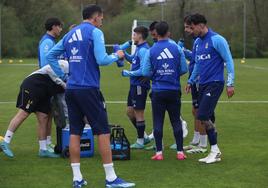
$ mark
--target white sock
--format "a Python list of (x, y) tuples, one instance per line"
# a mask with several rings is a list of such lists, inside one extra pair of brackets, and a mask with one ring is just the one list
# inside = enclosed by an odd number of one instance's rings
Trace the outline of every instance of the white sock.
[(194, 131), (194, 136), (192, 140), (192, 143), (199, 143), (200, 135), (200, 133), (196, 131)]
[(207, 135), (200, 135), (200, 141), (199, 146), (203, 147), (207, 147)]
[(217, 144), (213, 145), (211, 145), (211, 151), (217, 153), (221, 152), (220, 151)]
[(9, 144), (10, 143), (13, 136), (14, 132), (7, 130), (4, 138), (4, 141)]
[(141, 145), (144, 145), (144, 138), (137, 138), (137, 141), (136, 142)]
[(46, 140), (39, 140), (39, 144), (40, 150), (47, 150), (47, 145), (45, 144), (47, 144)]
[(48, 145), (52, 143), (52, 141), (51, 136), (47, 136), (46, 143)]
[(177, 151), (177, 154), (184, 154), (183, 151)]
[(117, 177), (114, 170), (113, 163), (108, 163), (110, 164), (103, 164), (104, 170), (105, 170), (106, 180), (110, 182), (114, 181)]
[(162, 151), (158, 151), (157, 153), (156, 151), (156, 155), (160, 155), (161, 154), (162, 156)]
[(82, 179), (82, 175), (80, 169), (80, 163), (71, 163), (72, 170), (73, 174), (73, 181), (81, 181)]

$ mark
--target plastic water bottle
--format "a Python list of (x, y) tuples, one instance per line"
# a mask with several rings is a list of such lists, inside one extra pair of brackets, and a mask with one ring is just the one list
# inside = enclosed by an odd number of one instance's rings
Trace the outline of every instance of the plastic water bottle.
[[(119, 67), (123, 67), (124, 65), (124, 59), (120, 59), (115, 62), (117, 62), (117, 66)], [(113, 47), (113, 50), (115, 54), (118, 50), (121, 50), (119, 45), (117, 44), (116, 43)]]

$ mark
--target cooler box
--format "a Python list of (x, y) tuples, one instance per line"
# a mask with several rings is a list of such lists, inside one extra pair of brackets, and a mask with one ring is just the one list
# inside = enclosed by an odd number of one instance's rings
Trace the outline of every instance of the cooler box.
[[(91, 127), (87, 126), (85, 126), (83, 133), (81, 137), (80, 146), (81, 151), (80, 154), (81, 157), (92, 157), (94, 154), (94, 138)], [(69, 157), (69, 140), (70, 132), (69, 128), (66, 128), (62, 129), (62, 153), (63, 157)]]

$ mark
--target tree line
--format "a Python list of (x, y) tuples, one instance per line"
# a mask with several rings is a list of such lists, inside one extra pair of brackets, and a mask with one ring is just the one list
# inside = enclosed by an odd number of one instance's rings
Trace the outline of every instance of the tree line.
[(204, 14), (208, 20), (208, 25), (217, 32), (225, 36), (229, 43), (234, 57), (243, 57), (243, 27), (244, 5), (246, 5), (246, 57), (268, 57), (268, 38), (266, 37), (268, 33), (268, 23), (266, 20), (268, 16), (268, 1), (262, 0), (167, 0), (167, 4), (159, 5), (145, 6), (134, 0), (45, 0), (37, 0), (1, 0), (1, 40), (2, 57), (37, 57), (38, 43), (41, 37), (45, 33), (44, 24), (45, 20), (50, 17), (58, 17), (64, 23), (63, 34), (67, 32), (70, 25), (81, 23), (81, 11), (83, 7), (89, 4), (98, 4), (104, 8), (104, 20), (103, 29), (105, 36), (106, 42), (111, 44), (123, 42), (131, 38), (131, 31), (133, 20), (136, 19), (142, 21), (147, 20), (147, 26), (150, 21), (163, 19), (169, 23), (173, 39), (177, 40), (184, 37), (186, 42), (186, 47), (191, 48), (192, 43), (192, 39), (184, 34), (183, 27), (183, 19), (185, 15), (197, 12)]

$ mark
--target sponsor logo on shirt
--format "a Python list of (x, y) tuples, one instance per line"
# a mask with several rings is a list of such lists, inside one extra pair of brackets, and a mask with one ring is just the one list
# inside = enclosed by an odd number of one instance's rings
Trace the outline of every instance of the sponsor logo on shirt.
[(206, 60), (211, 59), (211, 55), (209, 54), (203, 54), (195, 56), (197, 57), (197, 60)]
[(78, 29), (72, 34), (72, 36), (68, 41), (68, 43), (71, 43), (75, 41), (83, 41), (82, 34), (81, 35), (81, 31), (82, 30)]
[(175, 71), (174, 70), (169, 68), (169, 64), (165, 63), (162, 65), (162, 68), (164, 69), (158, 69), (157, 72), (159, 74), (162, 76), (168, 75), (172, 75)]
[(168, 48), (165, 48), (160, 54), (157, 58), (157, 60), (168, 59), (173, 59), (174, 58), (170, 51), (169, 52)]
[(79, 62), (83, 59), (82, 56), (77, 55), (77, 53), (80, 51), (75, 47), (74, 46), (71, 50), (72, 56), (70, 56), (70, 60), (68, 61), (73, 62)]

